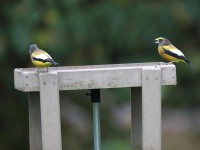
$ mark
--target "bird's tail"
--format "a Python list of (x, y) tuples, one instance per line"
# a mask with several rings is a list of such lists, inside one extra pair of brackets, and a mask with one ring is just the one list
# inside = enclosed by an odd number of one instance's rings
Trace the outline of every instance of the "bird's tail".
[(56, 62), (52, 59), (47, 59), (44, 61), (52, 63), (55, 67), (56, 66), (60, 64)]
[(59, 65), (61, 65), (53, 60), (51, 63), (55, 66)]
[(194, 69), (194, 66), (190, 60), (186, 59), (184, 61), (190, 65), (190, 67)]
[(191, 62), (188, 63), (190, 66), (191, 67), (194, 69), (195, 68), (193, 64)]

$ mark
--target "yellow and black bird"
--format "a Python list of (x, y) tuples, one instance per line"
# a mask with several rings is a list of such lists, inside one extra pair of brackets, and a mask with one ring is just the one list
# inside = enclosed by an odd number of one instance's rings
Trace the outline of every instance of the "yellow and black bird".
[(155, 43), (158, 43), (158, 51), (160, 56), (168, 61), (170, 62), (168, 63), (178, 62), (182, 62), (190, 64), (190, 66), (192, 66), (193, 68), (193, 66), (190, 60), (186, 58), (182, 52), (173, 45), (171, 43), (168, 39), (163, 37), (160, 37), (155, 39)]
[(59, 63), (55, 62), (49, 54), (43, 50), (39, 49), (36, 44), (31, 44), (30, 47), (29, 51), (31, 60), (32, 62), (35, 66), (45, 68), (46, 66), (48, 72), (48, 67), (52, 65), (59, 65)]

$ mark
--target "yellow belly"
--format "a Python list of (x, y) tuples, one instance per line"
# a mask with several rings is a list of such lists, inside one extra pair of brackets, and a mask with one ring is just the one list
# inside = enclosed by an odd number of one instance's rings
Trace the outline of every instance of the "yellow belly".
[(178, 62), (186, 62), (184, 60), (176, 58), (167, 54), (163, 54), (162, 57), (168, 61), (171, 62), (171, 61)]
[(51, 63), (49, 62), (43, 62), (35, 60), (32, 60), (32, 62), (35, 66), (40, 67), (47, 67), (51, 66)]

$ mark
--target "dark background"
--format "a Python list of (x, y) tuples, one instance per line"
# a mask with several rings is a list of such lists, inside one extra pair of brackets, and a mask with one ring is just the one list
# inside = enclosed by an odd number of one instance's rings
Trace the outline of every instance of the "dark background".
[[(0, 150), (25, 150), (29, 149), (28, 133), (28, 100), (27, 93), (23, 93), (14, 89), (14, 81), (13, 72), (16, 67), (33, 67), (29, 57), (28, 51), (30, 44), (35, 43), (42, 49), (45, 49), (58, 62), (63, 66), (88, 65), (102, 64), (148, 62), (165, 61), (158, 55), (157, 48), (157, 44), (154, 44), (154, 39), (160, 36), (166, 37), (175, 45), (193, 62), (195, 69), (191, 69), (188, 64), (176, 64), (177, 68), (177, 86), (163, 86), (162, 91), (163, 121), (163, 150), (186, 150), (190, 149), (195, 150), (199, 149), (200, 131), (200, 86), (199, 77), (200, 69), (199, 65), (200, 61), (199, 51), (200, 33), (200, 0), (195, 0), (191, 1), (187, 0), (180, 1), (172, 0), (162, 1), (152, 0), (146, 1), (142, 0), (138, 1), (128, 0), (22, 0), (7, 0), (0, 3), (0, 69), (1, 67), (0, 79)], [(102, 141), (102, 150), (130, 150), (130, 110), (129, 89), (110, 89), (106, 90), (102, 90), (101, 115)], [(92, 116), (92, 110), (90, 99), (84, 95), (88, 91), (67, 91), (61, 93), (62, 97), (61, 104), (62, 121), (63, 149), (72, 149), (93, 150)], [(141, 95), (137, 91), (135, 95)]]

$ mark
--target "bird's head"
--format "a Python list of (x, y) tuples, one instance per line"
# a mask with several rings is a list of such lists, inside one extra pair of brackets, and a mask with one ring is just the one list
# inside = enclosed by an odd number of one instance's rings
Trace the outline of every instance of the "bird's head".
[(38, 49), (37, 45), (35, 44), (31, 44), (30, 46), (29, 53), (31, 54), (37, 49)]
[(168, 39), (163, 37), (160, 37), (155, 39), (155, 43), (158, 43), (158, 45), (162, 46), (171, 44), (169, 40)]

